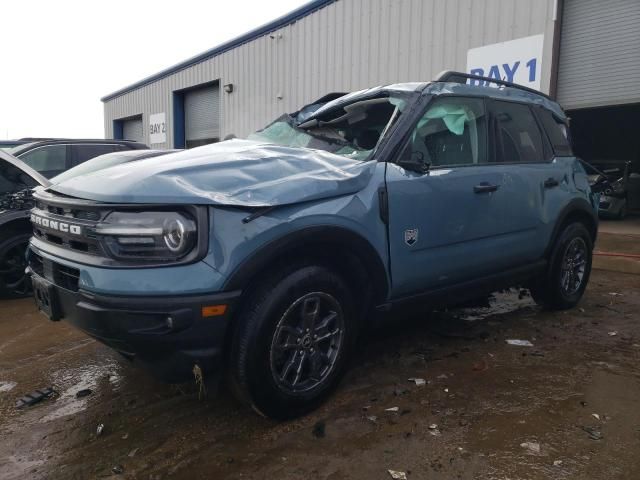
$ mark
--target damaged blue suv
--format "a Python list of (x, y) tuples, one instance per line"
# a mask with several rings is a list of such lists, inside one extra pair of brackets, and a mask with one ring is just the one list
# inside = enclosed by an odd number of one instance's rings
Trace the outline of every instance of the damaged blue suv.
[[(436, 306), (466, 301), (505, 287), (520, 285), (530, 288), (535, 301), (551, 309), (566, 309), (578, 304), (588, 282), (597, 227), (597, 200), (590, 190), (587, 175), (571, 149), (566, 118), (560, 106), (541, 93), (501, 81), (446, 71), (437, 81), (386, 86), (330, 97), (280, 118), (245, 140), (232, 140), (96, 171), (38, 191), (31, 216), (34, 232), (27, 257), (38, 306), (52, 321), (62, 318), (168, 381), (187, 381), (195, 371), (209, 379), (224, 371), (236, 396), (262, 414), (280, 419), (301, 415), (317, 406), (338, 384), (359, 335), (378, 318), (414, 302)], [(469, 79), (494, 83), (497, 87), (467, 85)]]

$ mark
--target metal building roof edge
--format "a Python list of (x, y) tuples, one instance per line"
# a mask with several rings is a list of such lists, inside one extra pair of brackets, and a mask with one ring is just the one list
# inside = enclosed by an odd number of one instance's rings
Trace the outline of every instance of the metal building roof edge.
[(109, 94), (101, 98), (101, 102), (106, 102), (120, 96), (150, 84), (187, 68), (193, 65), (200, 63), (265, 35), (301, 19), (330, 4), (337, 2), (339, 0), (313, 0), (298, 8), (272, 21), (235, 38), (168, 68)]

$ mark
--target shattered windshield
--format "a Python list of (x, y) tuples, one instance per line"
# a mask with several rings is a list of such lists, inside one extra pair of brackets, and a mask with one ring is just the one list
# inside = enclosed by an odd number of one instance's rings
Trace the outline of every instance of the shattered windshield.
[(300, 147), (323, 150), (357, 160), (365, 160), (370, 157), (391, 126), (395, 122), (407, 105), (407, 101), (404, 97), (384, 95), (372, 98), (358, 100), (327, 111), (319, 115), (311, 115), (311, 119), (298, 124), (294, 118), (285, 114), (263, 129), (249, 136), (250, 140), (266, 142), (289, 147)]

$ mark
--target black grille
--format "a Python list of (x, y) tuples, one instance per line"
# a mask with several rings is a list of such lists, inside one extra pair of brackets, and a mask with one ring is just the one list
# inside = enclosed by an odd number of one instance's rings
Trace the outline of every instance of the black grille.
[(79, 276), (80, 274), (78, 269), (66, 266), (47, 259), (31, 251), (29, 254), (29, 265), (32, 271), (38, 275), (50, 281), (57, 286), (73, 292), (78, 292)]
[(49, 244), (82, 253), (99, 256), (103, 256), (103, 252), (95, 235), (95, 226), (107, 213), (107, 209), (91, 209), (72, 206), (60, 206), (55, 203), (55, 196), (50, 203), (46, 200), (38, 199), (32, 213), (39, 217), (46, 218), (57, 225), (66, 222), (71, 225), (78, 225), (82, 227), (82, 235), (77, 235), (62, 231), (58, 228), (48, 228), (48, 225), (34, 224), (34, 237)]
[(35, 206), (40, 210), (62, 217), (93, 221), (98, 221), (102, 218), (101, 211), (72, 208), (65, 208), (53, 205), (49, 205), (42, 201), (38, 201)]

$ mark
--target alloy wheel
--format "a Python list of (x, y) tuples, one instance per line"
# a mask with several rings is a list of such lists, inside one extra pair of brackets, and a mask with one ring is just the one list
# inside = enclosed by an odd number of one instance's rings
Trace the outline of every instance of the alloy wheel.
[(587, 246), (584, 240), (579, 237), (575, 237), (566, 247), (561, 266), (561, 276), (560, 283), (563, 294), (567, 296), (573, 295), (581, 288), (585, 274), (587, 262)]
[(287, 393), (302, 393), (318, 387), (327, 379), (335, 367), (344, 339), (344, 315), (340, 304), (333, 296), (323, 292), (311, 292), (297, 299), (284, 313), (277, 324), (271, 346), (270, 354), (271, 372), (278, 387)]

